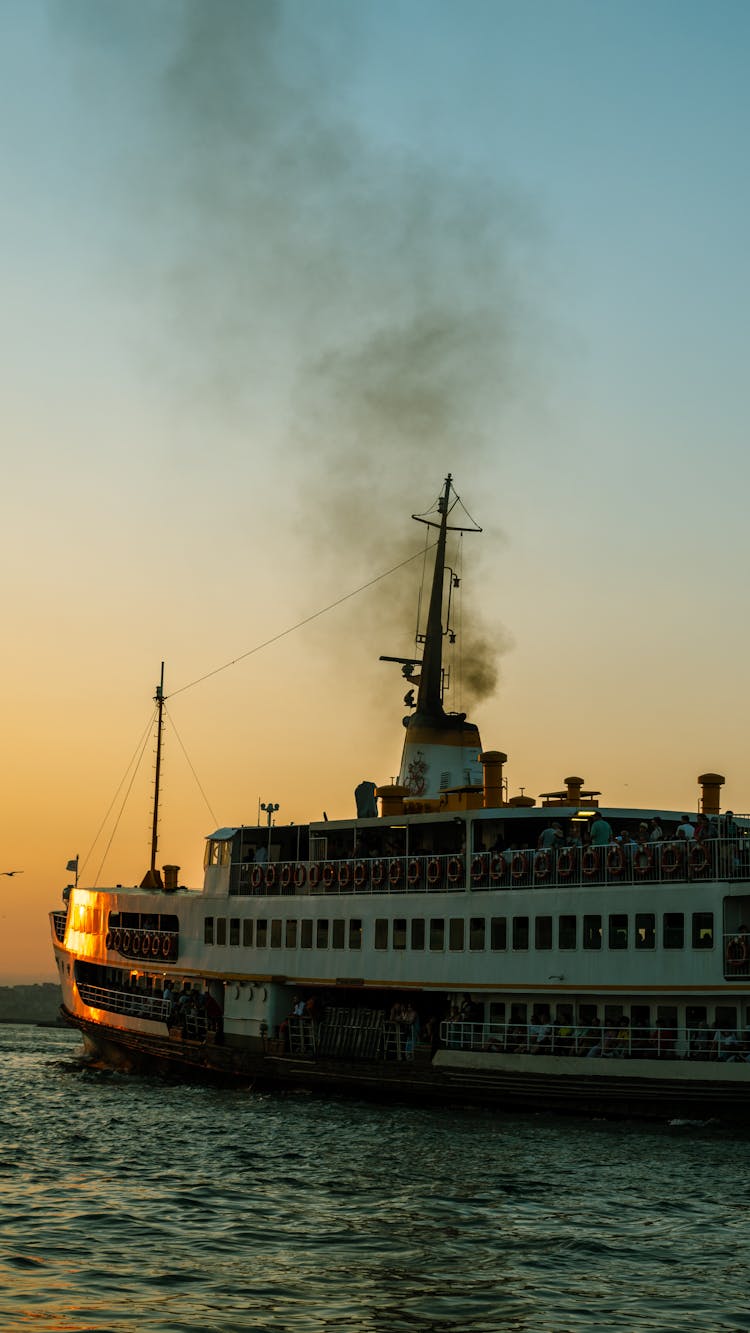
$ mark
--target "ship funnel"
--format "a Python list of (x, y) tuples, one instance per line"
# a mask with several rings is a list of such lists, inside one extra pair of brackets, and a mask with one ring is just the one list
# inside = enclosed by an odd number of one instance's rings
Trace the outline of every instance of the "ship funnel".
[(701, 812), (705, 815), (718, 815), (720, 810), (720, 788), (725, 782), (724, 776), (714, 773), (705, 773), (697, 779), (702, 788), (701, 797)]
[(178, 879), (180, 867), (176, 865), (165, 865), (162, 867), (164, 878), (164, 892), (175, 892), (178, 887)]
[(503, 805), (503, 766), (507, 759), (507, 754), (499, 751), (484, 751), (478, 756), (483, 768), (483, 802), (484, 808), (496, 808)]

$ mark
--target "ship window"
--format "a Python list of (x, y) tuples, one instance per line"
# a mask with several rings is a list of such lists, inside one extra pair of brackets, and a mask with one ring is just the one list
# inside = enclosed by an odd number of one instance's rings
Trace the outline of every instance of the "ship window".
[(375, 928), (374, 947), (379, 950), (385, 950), (388, 946), (388, 934), (389, 920), (382, 918), (375, 919)]
[(440, 918), (430, 918), (430, 951), (441, 951), (444, 947), (444, 919)]
[(552, 948), (552, 916), (537, 916), (535, 919), (535, 948), (541, 950), (548, 950)]
[(491, 926), (490, 936), (491, 942), (490, 946), (493, 951), (498, 951), (507, 949), (507, 919), (504, 917), (493, 917), (490, 924)]
[(320, 949), (324, 949), (328, 947), (329, 929), (329, 923), (327, 919), (318, 919), (316, 927), (316, 947)]
[(362, 924), (361, 919), (351, 919), (349, 922), (349, 948), (356, 950), (361, 949), (362, 931)]
[(713, 947), (713, 912), (698, 912), (692, 914), (692, 947), (696, 949), (709, 949)]
[(491, 1024), (503, 1024), (505, 1021), (505, 1002), (491, 1001), (489, 1005), (489, 1020)]
[(635, 945), (636, 949), (653, 949), (655, 946), (655, 916), (651, 913), (637, 913), (635, 919)]
[(227, 936), (226, 929), (227, 923), (225, 918), (216, 918), (216, 944), (222, 946), (226, 945), (226, 940)]
[(717, 1006), (715, 1012), (715, 1028), (720, 1029), (736, 1029), (737, 1025), (737, 1009), (733, 1006)]
[(485, 918), (471, 918), (469, 925), (469, 946), (471, 951), (480, 951), (485, 949)]
[(464, 947), (464, 918), (451, 918), (449, 922), (449, 947), (451, 951), (462, 951)]
[[(511, 1004), (510, 1017), (511, 1024), (521, 1026), (525, 1029), (527, 1021), (527, 1007), (526, 1003), (517, 1002)], [(525, 1031), (521, 1034), (525, 1039)]]
[(393, 925), (393, 939), (392, 946), (394, 950), (406, 950), (406, 930), (407, 926), (406, 919), (399, 918), (394, 920)]
[(267, 947), (268, 924), (266, 919), (258, 919), (256, 923), (256, 947), (263, 948)]
[(414, 917), (412, 923), (412, 938), (410, 938), (410, 948), (415, 949), (425, 949), (425, 917)]
[(280, 948), (282, 941), (282, 919), (272, 919), (271, 924), (271, 935), (270, 942), (272, 948)]
[(562, 915), (559, 917), (558, 930), (558, 947), (562, 950), (570, 950), (576, 948), (577, 940), (577, 917), (573, 915)]
[(214, 917), (204, 917), (204, 944), (213, 944), (214, 936)]
[(513, 931), (512, 946), (514, 950), (526, 950), (529, 946), (529, 918), (525, 916), (513, 917), (512, 925)]
[(609, 916), (609, 946), (610, 950), (621, 950), (628, 948), (628, 918), (626, 914), (613, 914)]
[(253, 943), (253, 931), (254, 923), (253, 919), (245, 919), (243, 922), (243, 937), (242, 941), (244, 947), (252, 947)]
[(313, 922), (309, 919), (303, 919), (300, 923), (300, 940), (301, 948), (306, 949), (312, 948), (313, 928)]
[(592, 914), (583, 916), (583, 948), (589, 950), (596, 950), (601, 948), (602, 938), (601, 916)]
[(297, 945), (297, 919), (287, 919), (285, 929), (285, 947), (288, 949), (295, 949)]
[(579, 1006), (579, 1019), (582, 1024), (591, 1024), (598, 1019), (598, 1010), (596, 1004), (582, 1003)]
[(331, 943), (333, 948), (342, 950), (345, 946), (345, 923), (344, 919), (333, 919), (331, 925)]
[(663, 919), (663, 948), (668, 949), (675, 949), (684, 947), (684, 913), (665, 913)]
[(231, 918), (229, 925), (229, 942), (231, 946), (238, 946), (240, 937), (240, 923), (238, 918)]

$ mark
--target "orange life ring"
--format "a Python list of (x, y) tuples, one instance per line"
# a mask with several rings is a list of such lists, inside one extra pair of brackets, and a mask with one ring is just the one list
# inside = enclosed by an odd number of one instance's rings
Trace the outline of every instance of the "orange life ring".
[(267, 863), (265, 870), (265, 886), (269, 888), (273, 887), (276, 882), (276, 865), (272, 863)]
[(160, 936), (158, 933), (154, 933), (151, 940), (151, 955), (154, 959), (159, 956), (162, 950), (162, 944)]
[(323, 869), (323, 873), (322, 875), (324, 886), (328, 888), (333, 885), (335, 877), (335, 873), (333, 865), (330, 863), (326, 863)]
[(600, 867), (600, 851), (598, 846), (590, 845), (583, 849), (581, 860), (581, 866), (583, 875), (590, 878), (596, 875)]
[(384, 869), (382, 860), (377, 859), (372, 863), (371, 872), (371, 885), (374, 887), (378, 887), (382, 884), (384, 875)]
[(452, 856), (448, 859), (447, 868), (447, 874), (448, 880), (452, 883), (457, 882), (463, 870), (462, 859), (456, 856)]
[(513, 853), (511, 861), (511, 874), (514, 880), (520, 880), (527, 873), (528, 865), (527, 855), (519, 850)]
[(748, 945), (744, 936), (736, 936), (728, 942), (726, 950), (727, 961), (730, 966), (738, 968), (742, 966), (747, 961), (748, 955)]
[(437, 857), (432, 857), (429, 861), (427, 867), (427, 880), (430, 885), (437, 883), (440, 877), (440, 864)]
[(638, 844), (638, 848), (633, 857), (633, 867), (636, 874), (640, 876), (645, 876), (653, 866), (653, 846), (649, 843), (642, 842)]
[(308, 872), (308, 879), (311, 888), (316, 888), (320, 881), (321, 877), (321, 868), (319, 864), (314, 862), (310, 864)]
[(661, 867), (662, 873), (670, 877), (676, 873), (680, 868), (682, 863), (682, 849), (675, 843), (671, 842), (662, 845), (661, 850)]
[(365, 884), (367, 876), (367, 867), (363, 861), (359, 861), (355, 864), (353, 878), (355, 888), (360, 888)]
[(390, 860), (388, 873), (389, 883), (393, 886), (397, 885), (400, 881), (402, 872), (401, 860), (398, 858), (393, 858)]
[(251, 881), (251, 886), (256, 889), (260, 887), (263, 879), (263, 869), (261, 863), (255, 863), (252, 868), (250, 877)]
[(287, 888), (290, 886), (292, 878), (292, 866), (287, 862), (282, 866), (280, 874), (280, 884), (282, 888)]
[(534, 876), (538, 879), (544, 879), (548, 877), (551, 871), (551, 854), (548, 849), (544, 848), (537, 851), (534, 858)]
[(477, 881), (484, 877), (486, 873), (486, 863), (484, 854), (478, 854), (473, 857), (471, 868), (471, 877), (473, 881)]
[(115, 951), (121, 951), (122, 941), (122, 933), (119, 928), (114, 930), (113, 935), (113, 942), (112, 946)]
[(608, 872), (613, 875), (618, 876), (622, 874), (624, 868), (625, 860), (622, 847), (619, 843), (615, 843), (608, 848), (606, 862)]
[(689, 851), (689, 859), (690, 869), (696, 874), (700, 874), (708, 868), (709, 860), (706, 848), (700, 841), (692, 840)]
[(338, 871), (338, 883), (340, 887), (345, 888), (349, 885), (351, 877), (351, 867), (350, 862), (346, 861), (339, 862)]
[(494, 881), (500, 881), (504, 876), (507, 868), (507, 864), (502, 854), (497, 854), (492, 857), (490, 865), (490, 878)]
[(111, 950), (113, 947), (114, 937), (114, 933), (112, 930), (108, 930), (105, 937), (105, 946), (107, 950)]
[(297, 889), (303, 887), (306, 881), (307, 874), (305, 865), (301, 863), (297, 863), (294, 870), (294, 884)]
[(132, 936), (132, 953), (137, 956), (141, 954), (141, 932), (135, 931)]
[(557, 873), (560, 878), (569, 878), (573, 872), (575, 864), (575, 849), (572, 847), (565, 847), (558, 852), (557, 859)]
[(146, 956), (150, 956), (151, 936), (149, 932), (144, 932), (137, 944), (136, 941), (137, 937), (134, 936), (134, 952)]
[(421, 874), (421, 869), (419, 859), (416, 857), (412, 857), (409, 862), (407, 874), (408, 884), (413, 885), (418, 884)]
[(169, 935), (164, 935), (161, 942), (161, 952), (162, 956), (165, 960), (171, 957), (173, 941)]
[(121, 950), (126, 955), (131, 952), (131, 948), (132, 938), (130, 930), (125, 930), (122, 935)]

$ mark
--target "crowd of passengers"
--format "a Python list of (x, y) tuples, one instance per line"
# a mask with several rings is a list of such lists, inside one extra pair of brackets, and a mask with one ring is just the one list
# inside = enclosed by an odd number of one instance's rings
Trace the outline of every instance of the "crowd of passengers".
[[(739, 844), (740, 830), (731, 810), (721, 817), (702, 815), (695, 816), (685, 815), (677, 822), (668, 823), (657, 816), (640, 822), (634, 831), (624, 825), (615, 831), (607, 818), (598, 809), (589, 821), (570, 821), (566, 830), (558, 820), (551, 820), (541, 832), (536, 843), (536, 850), (553, 852), (559, 849), (591, 847), (605, 848), (611, 846), (631, 847), (653, 845), (665, 842), (705, 842), (720, 838), (726, 842)], [(507, 860), (512, 859), (513, 852), (521, 849), (517, 843), (506, 848), (499, 838), (489, 850), (502, 853)]]
[[(591, 1058), (604, 1057), (666, 1059), (677, 1058), (678, 1031), (673, 1025), (658, 1020), (653, 1028), (631, 1025), (627, 1016), (603, 1023), (597, 1016), (576, 1025), (573, 1021), (553, 1022), (548, 1010), (535, 1012), (529, 1025), (511, 1024), (502, 1032), (489, 1036), (481, 1045), (481, 1050), (517, 1054), (554, 1054), (558, 1056), (575, 1055)], [(703, 1021), (687, 1031), (687, 1050), (682, 1054), (688, 1059), (750, 1062), (750, 1031), (742, 1032)], [(470, 1036), (455, 1028), (453, 1036), (459, 1046), (472, 1044)], [(448, 1028), (448, 1045), (452, 1044), (452, 1033)]]

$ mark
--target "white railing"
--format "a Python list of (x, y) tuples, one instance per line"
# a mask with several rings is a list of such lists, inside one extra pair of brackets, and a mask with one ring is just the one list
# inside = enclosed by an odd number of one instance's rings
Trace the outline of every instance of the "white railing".
[(77, 985), (79, 994), (84, 1003), (92, 1007), (105, 1009), (110, 1012), (167, 1022), (172, 1008), (171, 1002), (160, 997), (156, 997), (137, 991), (131, 991), (99, 986), (79, 981)]
[(667, 840), (660, 842), (614, 842), (604, 846), (564, 846), (556, 849), (514, 848), (499, 852), (479, 852), (472, 855), (419, 853), (412, 855), (331, 859), (324, 861), (285, 861), (234, 866), (232, 894), (287, 895), (428, 892), (435, 891), (584, 886), (750, 879), (750, 836), (705, 840)]
[(744, 1033), (739, 1029), (711, 1027), (707, 1025), (681, 1030), (665, 1025), (658, 1025), (652, 1029), (632, 1028), (625, 1018), (608, 1024), (592, 1023), (542, 1022), (529, 1024), (507, 1023), (479, 1023), (448, 1019), (440, 1024), (440, 1041), (447, 1049), (521, 1055), (582, 1056), (596, 1058), (682, 1059), (728, 1061), (750, 1061), (750, 1032)]

